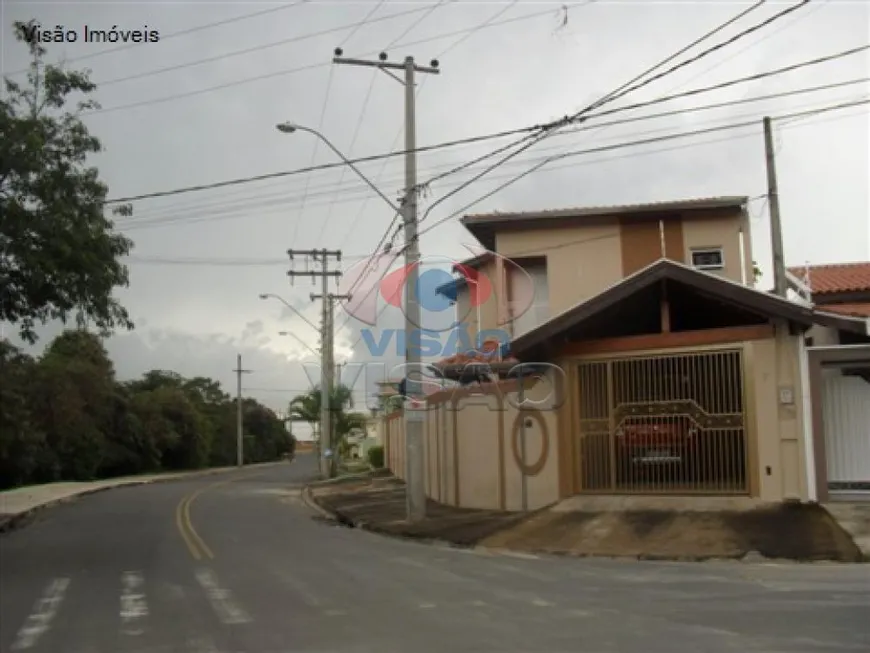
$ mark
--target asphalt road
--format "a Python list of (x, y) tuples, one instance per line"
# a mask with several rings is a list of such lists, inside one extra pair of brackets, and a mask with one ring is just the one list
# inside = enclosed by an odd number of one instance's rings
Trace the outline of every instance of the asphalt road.
[(296, 463), (220, 476), (111, 490), (45, 511), (36, 522), (0, 537), (0, 653), (241, 653), (330, 652), (415, 653), (476, 651), (511, 652), (741, 652), (870, 651), (870, 570), (867, 566), (722, 563), (704, 564), (519, 557), (483, 554), (394, 540), (317, 521), (299, 499), (299, 484), (314, 471), (313, 461), (304, 458)]

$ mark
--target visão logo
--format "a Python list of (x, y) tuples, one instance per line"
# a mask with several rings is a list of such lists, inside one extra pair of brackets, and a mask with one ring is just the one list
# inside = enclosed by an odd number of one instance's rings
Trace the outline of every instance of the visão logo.
[[(388, 351), (392, 340), (397, 356), (403, 356), (407, 347), (417, 348), (422, 356), (446, 356), (474, 351), (481, 351), (486, 340), (497, 340), (503, 344), (510, 341), (510, 333), (503, 328), (479, 331), (478, 324), (494, 321), (501, 328), (526, 312), (534, 303), (534, 284), (526, 271), (511, 260), (478, 247), (468, 247), (475, 256), (463, 262), (449, 257), (424, 256), (417, 265), (416, 295), (420, 308), (420, 321), (409, 330), (386, 328), (375, 330), (384, 304), (400, 309), (405, 316), (405, 304), (412, 267), (399, 263), (397, 254), (385, 253), (360, 261), (343, 275), (339, 293), (352, 296), (343, 305), (347, 313), (369, 327), (361, 330), (362, 338), (372, 356), (382, 356)], [(498, 269), (503, 269), (502, 283), (498, 283)]]

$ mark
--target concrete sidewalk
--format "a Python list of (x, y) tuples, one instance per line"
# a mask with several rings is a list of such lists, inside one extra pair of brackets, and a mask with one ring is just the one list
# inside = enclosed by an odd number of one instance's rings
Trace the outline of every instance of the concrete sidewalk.
[(624, 501), (596, 501), (597, 497), (569, 505), (558, 505), (527, 514), (457, 508), (429, 501), (426, 520), (412, 524), (405, 520), (405, 485), (394, 478), (368, 479), (309, 485), (303, 495), (324, 513), (344, 524), (388, 535), (441, 542), (451, 545), (536, 554), (695, 561), (716, 559), (747, 560), (777, 559), (781, 560), (861, 562), (864, 557), (855, 542), (820, 505), (760, 505), (730, 501), (713, 502), (699, 509), (672, 506), (670, 501), (652, 500), (623, 505)]
[[(0, 533), (12, 529), (33, 512), (82, 496), (119, 487), (130, 486), (185, 479), (218, 474), (240, 470), (234, 466), (191, 471), (162, 473), (157, 474), (132, 476), (83, 482), (60, 482), (16, 488), (0, 492)], [(253, 469), (289, 463), (286, 461), (246, 465), (243, 470)]]

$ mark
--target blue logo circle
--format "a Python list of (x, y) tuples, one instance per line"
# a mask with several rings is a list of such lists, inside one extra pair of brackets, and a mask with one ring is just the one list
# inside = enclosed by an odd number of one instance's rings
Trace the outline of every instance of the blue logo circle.
[(420, 305), (423, 310), (434, 312), (440, 312), (452, 309), (453, 304), (450, 298), (436, 291), (446, 284), (450, 284), (454, 279), (452, 275), (446, 270), (436, 268), (423, 271), (418, 275), (417, 290)]

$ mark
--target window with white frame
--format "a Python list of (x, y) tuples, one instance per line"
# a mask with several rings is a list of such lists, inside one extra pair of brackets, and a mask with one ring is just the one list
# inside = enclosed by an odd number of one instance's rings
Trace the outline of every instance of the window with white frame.
[(700, 248), (692, 249), (691, 254), (691, 262), (693, 267), (700, 270), (711, 271), (722, 270), (724, 267), (724, 259), (721, 247), (710, 247), (706, 248)]

